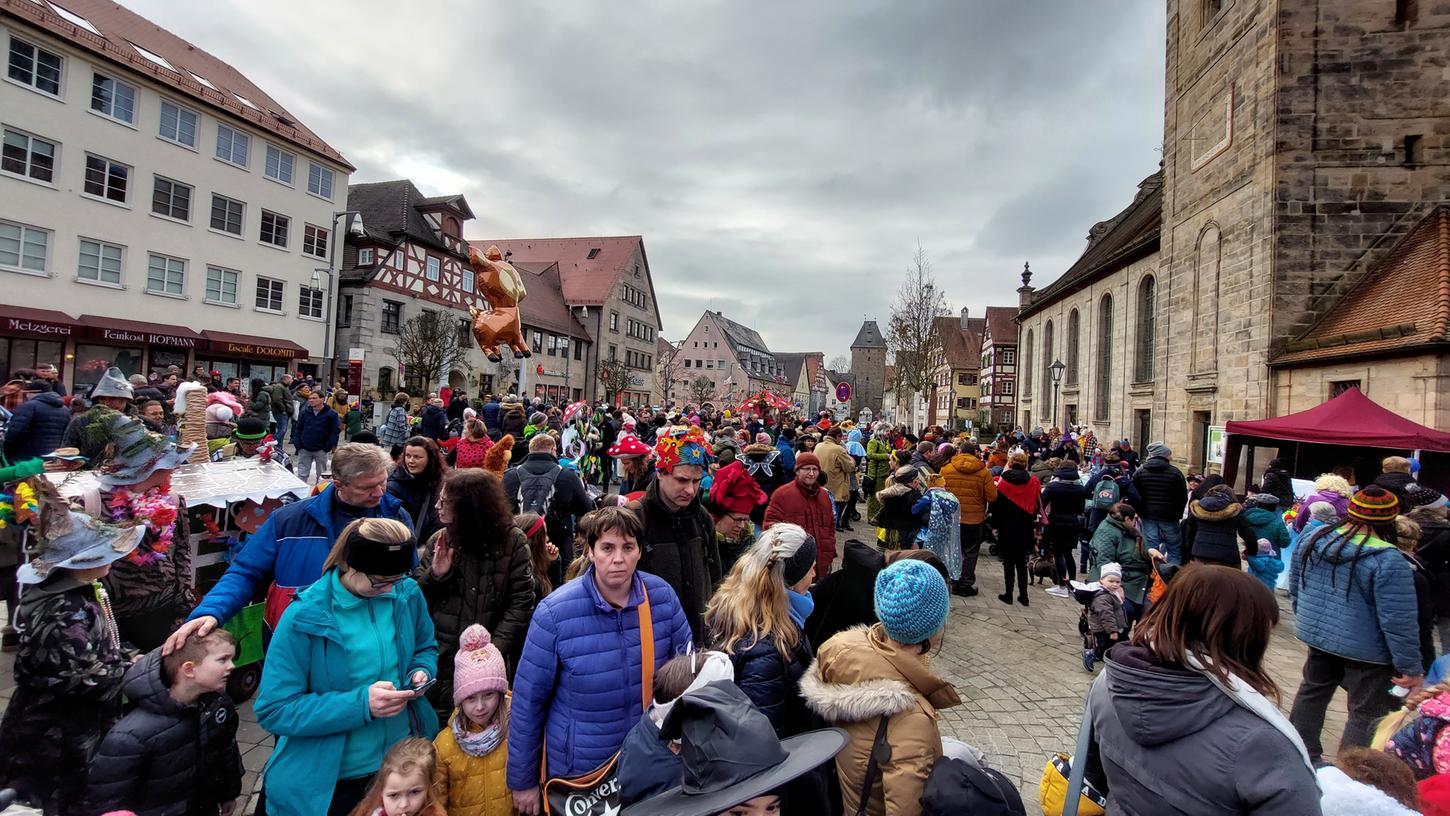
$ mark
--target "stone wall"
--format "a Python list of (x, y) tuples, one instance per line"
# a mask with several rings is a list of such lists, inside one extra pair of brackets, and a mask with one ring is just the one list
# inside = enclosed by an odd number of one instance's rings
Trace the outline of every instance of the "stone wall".
[(1450, 428), (1450, 367), (1443, 356), (1428, 353), (1400, 359), (1347, 361), (1316, 366), (1303, 366), (1276, 371), (1274, 376), (1275, 400), (1282, 415), (1314, 408), (1329, 398), (1333, 383), (1357, 382), (1366, 396), (1388, 409), (1415, 422), (1435, 428)]
[(856, 347), (851, 349), (851, 372), (853, 379), (853, 392), (851, 401), (851, 416), (858, 415), (863, 408), (870, 408), (874, 415), (880, 416), (883, 409), (882, 398), (885, 377), (886, 349)]

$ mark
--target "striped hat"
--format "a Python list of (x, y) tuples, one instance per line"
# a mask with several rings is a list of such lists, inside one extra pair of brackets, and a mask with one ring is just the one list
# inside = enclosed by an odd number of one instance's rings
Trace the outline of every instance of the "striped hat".
[(1392, 522), (1398, 512), (1398, 500), (1394, 494), (1380, 487), (1371, 485), (1357, 492), (1351, 499), (1348, 515), (1351, 520), (1374, 524)]

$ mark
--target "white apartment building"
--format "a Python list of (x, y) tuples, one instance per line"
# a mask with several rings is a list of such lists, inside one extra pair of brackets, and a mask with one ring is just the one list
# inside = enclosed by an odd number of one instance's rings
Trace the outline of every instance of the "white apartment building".
[(0, 0), (0, 44), (8, 56), (0, 92), (3, 155), (0, 162), (0, 382), (15, 369), (47, 362), (61, 364), (63, 378), (73, 392), (89, 386), (109, 364), (133, 374), (174, 365), (204, 365), (227, 376), (272, 378), (287, 369), (321, 373), (332, 309), (335, 217), (344, 210), (351, 164), (232, 66), (119, 6), (102, 0)]

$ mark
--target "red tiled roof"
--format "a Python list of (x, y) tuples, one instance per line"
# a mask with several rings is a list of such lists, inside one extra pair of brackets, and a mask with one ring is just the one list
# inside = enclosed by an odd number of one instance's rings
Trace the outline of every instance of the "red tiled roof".
[(1019, 327), (1016, 321), (1018, 311), (1015, 307), (989, 306), (986, 310), (987, 327), (994, 345), (1015, 345), (1018, 341), (1018, 331)]
[(563, 299), (557, 263), (523, 262), (512, 262), (515, 269), (521, 273), (527, 295), (520, 305), (520, 317), (522, 323), (547, 329), (574, 337), (592, 340), (588, 332), (578, 321)]
[(1311, 329), (1289, 342), (1270, 362), (1276, 366), (1414, 349), (1445, 342), (1450, 334), (1450, 206), (1441, 204), (1432, 209), (1393, 249), (1330, 309)]
[[(614, 290), (621, 275), (632, 271), (629, 267), (637, 248), (642, 251), (642, 236), (483, 240), (471, 240), (469, 244), (481, 251), (494, 244), (505, 252), (513, 252), (509, 262), (558, 262), (565, 302), (571, 305), (602, 305)], [(648, 284), (642, 281), (640, 288), (648, 288)], [(592, 250), (597, 250), (593, 258), (589, 257)]]
[[(73, 24), (37, 0), (0, 0), (0, 16), (19, 19), (23, 24), (55, 36), (110, 63), (121, 65), (206, 105), (229, 114), (294, 145), (355, 170), (343, 156), (290, 114), (283, 106), (230, 65), (133, 12), (109, 0), (57, 0), (57, 4), (88, 21), (100, 35)], [(131, 45), (135, 44), (161, 57), (178, 70), (168, 70), (140, 55)], [(251, 109), (236, 99), (238, 94), (257, 107)], [(216, 88), (208, 88), (192, 76), (203, 77)]]
[(977, 341), (978, 351), (974, 353), (970, 351), (970, 332), (962, 328), (960, 319), (954, 316), (945, 316), (936, 318), (938, 330), (941, 336), (943, 357), (948, 367), (952, 369), (977, 368), (977, 361), (980, 355), (980, 341)]

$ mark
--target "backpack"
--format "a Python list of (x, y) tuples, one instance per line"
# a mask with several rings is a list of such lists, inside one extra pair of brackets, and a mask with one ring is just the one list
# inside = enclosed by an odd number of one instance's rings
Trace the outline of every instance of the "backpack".
[(534, 512), (545, 518), (549, 515), (551, 504), (556, 492), (556, 482), (563, 468), (556, 464), (546, 471), (538, 474), (522, 471), (517, 497), (519, 513)]
[(921, 800), (924, 816), (945, 816), (949, 814), (972, 814), (976, 816), (1026, 816), (1027, 812), (1019, 793), (1011, 781), (1000, 772), (984, 765), (973, 765), (965, 761), (943, 756), (936, 761), (926, 782)]
[(1115, 479), (1104, 477), (1097, 484), (1093, 498), (1094, 507), (1099, 510), (1106, 511), (1121, 500), (1122, 494), (1120, 487)]

